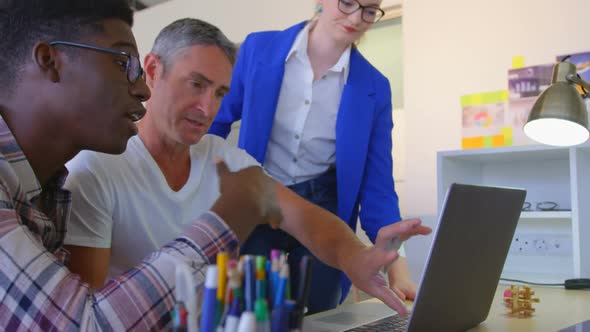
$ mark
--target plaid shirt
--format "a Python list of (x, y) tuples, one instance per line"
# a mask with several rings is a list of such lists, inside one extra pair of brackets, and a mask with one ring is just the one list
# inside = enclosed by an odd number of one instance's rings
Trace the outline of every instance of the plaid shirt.
[(30, 165), (4, 120), (0, 118), (0, 329), (11, 331), (31, 330), (36, 331), (92, 331), (96, 330), (115, 331), (131, 330), (140, 331), (172, 329), (171, 312), (175, 301), (174, 296), (175, 264), (181, 261), (188, 263), (194, 270), (199, 285), (203, 283), (206, 263), (213, 262), (217, 252), (223, 249), (233, 252), (237, 247), (237, 238), (214, 213), (205, 213), (179, 237), (148, 257), (140, 264), (126, 273), (109, 281), (103, 288), (93, 291), (75, 275), (68, 271), (63, 262), (65, 251), (62, 246), (71, 204), (70, 193), (62, 188), (67, 172), (65, 167), (53, 177), (43, 192)]

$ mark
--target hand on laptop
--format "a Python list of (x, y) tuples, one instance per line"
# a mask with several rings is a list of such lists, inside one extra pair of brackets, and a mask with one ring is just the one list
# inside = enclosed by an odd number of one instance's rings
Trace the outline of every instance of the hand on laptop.
[[(417, 289), (417, 284), (412, 280), (407, 268), (403, 269), (397, 268), (396, 270), (396, 265), (401, 263), (407, 266), (407, 264), (404, 258), (400, 257), (396, 263), (397, 264), (392, 265), (388, 272), (389, 286), (394, 292), (401, 300), (414, 300), (416, 295)], [(403, 258), (403, 262), (401, 261)]]
[[(417, 290), (417, 286), (411, 278), (405, 257), (401, 257), (396, 260), (396, 262), (386, 269), (389, 281), (389, 286), (401, 300), (414, 300)], [(387, 236), (376, 241), (376, 245), (388, 250), (391, 242), (397, 242), (402, 243), (410, 237), (416, 235), (428, 235), (432, 230), (428, 227), (420, 225), (419, 219), (408, 219), (401, 222), (409, 222), (411, 226), (410, 230), (400, 235), (394, 237), (396, 241), (387, 240)], [(397, 244), (396, 250), (400, 247)], [(395, 230), (390, 230), (388, 231), (392, 232)]]
[(216, 160), (217, 170), (220, 180), (220, 191), (221, 195), (212, 207), (212, 211), (218, 214), (234, 232), (240, 242), (244, 241), (257, 224), (268, 223), (274, 228), (278, 228), (283, 218), (276, 196), (274, 181), (263, 172), (261, 167), (251, 166), (236, 172), (231, 172), (228, 168), (224, 161), (220, 160)]
[(354, 268), (344, 272), (349, 276), (356, 287), (369, 294), (378, 298), (391, 308), (395, 310), (402, 315), (407, 315), (407, 310), (401, 299), (389, 288), (385, 279), (386, 277), (381, 270), (384, 266), (388, 266), (395, 261), (398, 257), (397, 251), (386, 250), (387, 246), (396, 236), (399, 236), (403, 242), (412, 236), (429, 234), (431, 231), (430, 227), (421, 226), (421, 219), (409, 219), (381, 228), (377, 236), (375, 246), (366, 250), (361, 257), (356, 257), (352, 260), (357, 263)]

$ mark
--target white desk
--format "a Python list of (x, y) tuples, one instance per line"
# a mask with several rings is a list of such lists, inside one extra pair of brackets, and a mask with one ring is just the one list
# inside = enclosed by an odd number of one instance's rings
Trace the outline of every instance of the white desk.
[[(470, 332), (491, 331), (513, 332), (534, 331), (557, 331), (583, 321), (590, 320), (590, 290), (566, 290), (562, 288), (538, 287), (540, 286), (532, 287), (536, 297), (540, 299), (540, 303), (534, 303), (533, 306), (536, 310), (533, 316), (526, 318), (513, 317), (508, 314), (508, 310), (503, 304), (503, 291), (510, 286), (502, 284), (497, 288), (489, 314), (486, 320), (478, 326), (469, 330)], [(319, 316), (324, 316), (328, 314), (342, 312), (354, 312), (355, 304), (351, 304), (342, 306), (336, 309), (326, 312), (315, 314)], [(381, 303), (376, 299), (371, 299), (363, 302)]]

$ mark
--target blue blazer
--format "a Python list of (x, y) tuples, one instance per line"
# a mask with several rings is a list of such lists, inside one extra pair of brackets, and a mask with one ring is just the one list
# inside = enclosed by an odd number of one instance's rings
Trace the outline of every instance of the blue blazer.
[[(338, 200), (338, 215), (355, 231), (359, 206), (362, 227), (373, 243), (379, 228), (400, 220), (398, 198), (394, 188), (392, 169), (392, 110), (390, 86), (388, 80), (361, 55), (354, 47), (351, 52), (349, 76), (342, 95), (336, 123), (336, 160)], [(238, 144), (260, 162), (264, 162), (284, 73), (286, 57), (296, 37), (307, 22), (303, 22), (283, 31), (269, 31), (250, 34), (243, 43), (234, 69), (229, 93), (224, 97), (220, 110), (209, 132), (225, 137), (229, 134), (232, 122), (242, 119)]]

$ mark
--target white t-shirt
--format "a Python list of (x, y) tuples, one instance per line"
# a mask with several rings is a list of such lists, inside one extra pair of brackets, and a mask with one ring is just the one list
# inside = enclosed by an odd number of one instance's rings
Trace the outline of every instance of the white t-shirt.
[(139, 137), (135, 136), (129, 140), (126, 152), (121, 155), (112, 155), (88, 151), (83, 151), (67, 164), (69, 172), (65, 187), (72, 192), (72, 210), (65, 242), (72, 245), (112, 249), (109, 271), (110, 276), (117, 275), (133, 266), (150, 253), (155, 251), (180, 233), (184, 227), (210, 208), (219, 196), (219, 180), (213, 159), (218, 156), (225, 160), (230, 170), (234, 171), (254, 165), (259, 165), (255, 159), (242, 150), (228, 144), (221, 138), (211, 135), (205, 135), (198, 144), (191, 146), (191, 168), (189, 177), (183, 188), (176, 192), (171, 189), (157, 164)]

